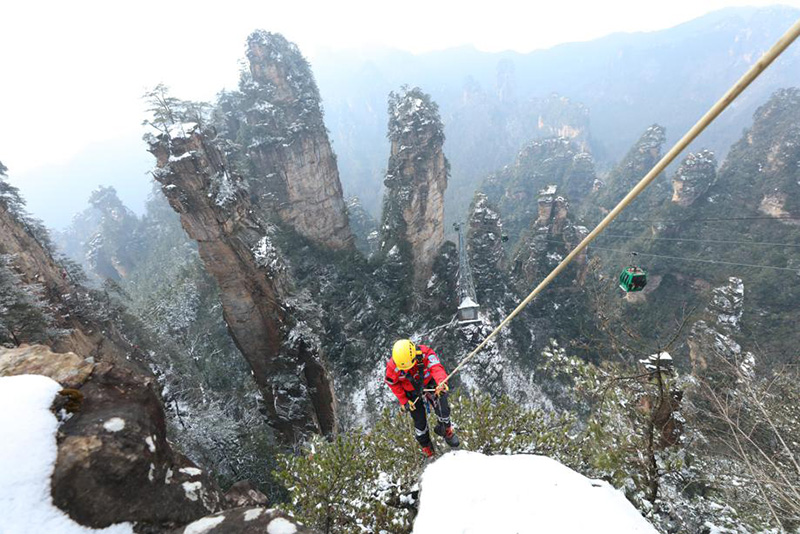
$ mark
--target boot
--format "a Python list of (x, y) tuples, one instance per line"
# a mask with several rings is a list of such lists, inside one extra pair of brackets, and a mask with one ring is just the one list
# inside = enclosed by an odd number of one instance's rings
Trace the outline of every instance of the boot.
[(457, 437), (451, 424), (446, 426), (443, 422), (439, 422), (434, 428), (434, 432), (438, 435), (444, 438), (447, 444), (451, 448), (458, 448), (460, 444), (459, 438)]
[(423, 446), (422, 449), (423, 453), (425, 454), (427, 458), (433, 458), (434, 454), (434, 450), (432, 445), (428, 445), (430, 446)]

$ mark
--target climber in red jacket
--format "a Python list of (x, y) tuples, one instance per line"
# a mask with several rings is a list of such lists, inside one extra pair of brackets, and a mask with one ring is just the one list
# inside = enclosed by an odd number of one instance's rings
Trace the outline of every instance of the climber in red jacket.
[(459, 438), (455, 435), (450, 418), (450, 410), (447, 398), (448, 387), (445, 381), (447, 374), (436, 353), (430, 348), (424, 345), (416, 345), (406, 338), (395, 342), (392, 353), (392, 358), (387, 362), (385, 382), (397, 397), (402, 407), (410, 413), (414, 422), (416, 438), (426, 456), (432, 457), (434, 453), (433, 443), (428, 430), (426, 409), (424, 405), (426, 399), (433, 407), (438, 421), (433, 432), (443, 437), (451, 448), (459, 447)]

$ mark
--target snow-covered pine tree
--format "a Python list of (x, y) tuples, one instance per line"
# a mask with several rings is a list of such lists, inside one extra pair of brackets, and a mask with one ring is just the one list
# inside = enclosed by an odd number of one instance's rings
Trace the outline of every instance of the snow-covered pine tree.
[(43, 297), (44, 289), (40, 284), (26, 284), (13, 267), (13, 256), (7, 255), (0, 255), (0, 344), (11, 344), (18, 346), (24, 343), (42, 342), (63, 332), (55, 327), (55, 319), (52, 313), (50, 303)]

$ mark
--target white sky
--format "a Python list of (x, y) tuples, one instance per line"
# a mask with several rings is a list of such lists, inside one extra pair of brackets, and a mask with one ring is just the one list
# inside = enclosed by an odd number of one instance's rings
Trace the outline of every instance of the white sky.
[[(312, 2), (300, 0), (218, 1), (150, 0), (58, 1), (10, 0), (0, 10), (0, 160), (9, 167), (10, 178), (34, 180), (37, 168), (59, 166), (91, 146), (110, 140), (139, 135), (144, 114), (140, 97), (145, 90), (162, 81), (183, 99), (211, 99), (221, 87), (234, 87), (246, 36), (255, 28), (281, 32), (313, 60), (316, 50), (380, 45), (418, 52), (469, 44), (486, 51), (512, 49), (523, 52), (571, 41), (586, 40), (620, 31), (649, 31), (669, 27), (726, 6), (775, 4), (769, 0), (672, 0), (657, 3), (638, 0), (572, 1), (456, 0), (349, 0)], [(783, 4), (800, 6), (800, 0), (782, 0)]]

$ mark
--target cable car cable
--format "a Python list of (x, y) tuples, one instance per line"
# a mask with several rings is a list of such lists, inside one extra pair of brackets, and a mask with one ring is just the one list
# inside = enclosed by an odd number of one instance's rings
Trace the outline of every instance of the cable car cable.
[[(698, 258), (689, 258), (640, 252), (636, 252), (639, 256), (644, 256), (685, 261), (690, 261), (713, 264), (717, 264), (753, 268), (765, 268), (777, 270), (794, 272), (800, 275), (800, 267), (793, 268), (759, 264), (748, 264), (724, 261), (722, 260), (714, 260)], [(591, 245), (590, 248), (619, 253), (629, 253), (626, 251)]]
[[(750, 264), (731, 262), (720, 260), (713, 260), (698, 258), (692, 258), (642, 252), (636, 251), (637, 255), (685, 261), (690, 261), (736, 266), (753, 268), (757, 267), (794, 272), (800, 274), (800, 267), (796, 268), (782, 267), (770, 265), (758, 264)], [(629, 255), (630, 251), (615, 249), (594, 245), (590, 245), (588, 248)], [(546, 239), (547, 242), (556, 243), (564, 245), (564, 241)]]
[(800, 248), (800, 244), (793, 244), (773, 242), (742, 241), (726, 240), (697, 239), (691, 238), (679, 238), (657, 237), (640, 237), (632, 235), (628, 235), (610, 234), (604, 233), (602, 237), (621, 238), (626, 238), (628, 239), (654, 241), (660, 240), (667, 241), (681, 241), (703, 243), (726, 244), (758, 245), (761, 246), (774, 246)]
[(777, 221), (786, 220), (800, 220), (800, 216), (786, 215), (788, 216), (780, 216), (776, 217), (772, 216), (744, 217), (733, 217), (727, 218), (723, 217), (715, 218), (676, 219), (653, 219), (655, 220), (641, 219), (615, 220), (614, 223), (681, 223), (704, 222), (736, 221), (755, 220), (773, 220)]

